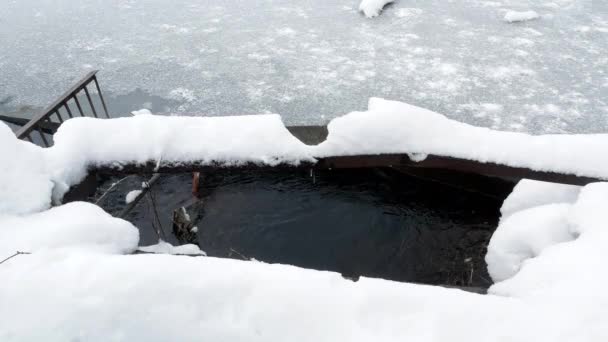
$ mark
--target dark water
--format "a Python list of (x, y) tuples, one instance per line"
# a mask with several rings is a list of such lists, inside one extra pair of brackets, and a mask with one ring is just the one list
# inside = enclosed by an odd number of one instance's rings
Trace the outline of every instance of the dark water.
[[(290, 264), (308, 268), (336, 271), (350, 277), (365, 276), (429, 284), (486, 287), (491, 283), (483, 260), (488, 242), (497, 224), (501, 192), (494, 198), (407, 176), (392, 170), (351, 170), (317, 172), (313, 175), (307, 172), (221, 172), (204, 175), (201, 184), (201, 200), (196, 204), (191, 193), (191, 174), (165, 175), (153, 189), (154, 200), (167, 240), (178, 243), (171, 233), (171, 215), (173, 210), (183, 206), (188, 207), (190, 216), (197, 220), (199, 246), (211, 256), (255, 259), (266, 262)], [(141, 228), (142, 244), (156, 243), (157, 237), (152, 226), (155, 217), (150, 198), (145, 198), (127, 218)], [(127, 191), (139, 187), (142, 179), (135, 176), (126, 180), (104, 200), (104, 207), (114, 214), (124, 208), (124, 196)]]

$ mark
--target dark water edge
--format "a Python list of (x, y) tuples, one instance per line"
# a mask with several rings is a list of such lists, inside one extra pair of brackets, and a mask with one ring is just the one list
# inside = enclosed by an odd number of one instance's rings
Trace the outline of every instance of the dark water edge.
[[(198, 243), (209, 256), (254, 259), (270, 263), (280, 263), (321, 270), (335, 271), (352, 278), (362, 276), (436, 285), (487, 287), (492, 284), (484, 260), (487, 244), (497, 225), (502, 199), (508, 194), (509, 186), (497, 180), (492, 197), (413, 177), (391, 170), (369, 170), (317, 171), (313, 176), (308, 172), (219, 172), (203, 175), (200, 188), (201, 200), (197, 203), (191, 194), (192, 174), (164, 175), (151, 191), (157, 210), (156, 215), (148, 195), (126, 218), (140, 228), (142, 245), (153, 244), (158, 238), (153, 228), (154, 217), (159, 216), (167, 241), (179, 243), (172, 233), (171, 215), (175, 208), (188, 207), (198, 229)], [(121, 182), (100, 204), (111, 213), (116, 214), (125, 206), (124, 197), (129, 190), (140, 188), (143, 177), (133, 176)], [(114, 178), (105, 182), (99, 193), (112, 182)], [(453, 179), (458, 184), (459, 175)]]

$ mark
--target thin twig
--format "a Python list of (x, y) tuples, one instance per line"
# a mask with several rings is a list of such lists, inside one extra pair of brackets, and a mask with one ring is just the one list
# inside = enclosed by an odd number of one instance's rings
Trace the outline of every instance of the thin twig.
[(152, 204), (152, 207), (154, 215), (158, 223), (159, 229), (164, 240), (166, 241), (166, 237), (160, 218), (157, 208), (155, 197), (153, 193), (152, 189), (149, 189), (148, 194)]
[(132, 176), (133, 175), (128, 175), (114, 183), (96, 200), (95, 204), (99, 204), (104, 197), (115, 187), (121, 183), (123, 181), (128, 178)]
[(1, 261), (0, 260), (0, 264), (2, 264), (7, 261), (19, 255), (21, 255), (32, 254), (28, 252), (23, 252), (17, 251), (16, 253), (8, 257)]
[(230, 248), (231, 253), (234, 253), (241, 257), (244, 260), (248, 260), (246, 261), (251, 260), (245, 256), (232, 248)]

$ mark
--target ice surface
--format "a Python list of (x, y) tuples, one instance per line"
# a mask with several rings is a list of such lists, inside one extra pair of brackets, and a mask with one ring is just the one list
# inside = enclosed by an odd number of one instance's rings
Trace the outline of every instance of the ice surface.
[[(493, 128), (537, 133), (604, 132), (608, 130), (608, 104), (605, 96), (608, 89), (608, 2), (597, 0), (522, 0), (500, 1), (466, 0), (418, 0), (398, 1), (387, 7), (382, 15), (370, 20), (358, 13), (358, 0), (267, 0), (262, 7), (257, 1), (227, 0), (223, 1), (199, 0), (142, 0), (105, 1), (90, 0), (21, 0), (4, 2), (0, 8), (0, 100), (13, 95), (11, 105), (47, 105), (92, 67), (101, 69), (99, 77), (112, 108), (124, 115), (145, 106), (155, 113), (166, 112), (199, 115), (257, 114), (266, 112), (281, 113), (286, 124), (321, 123), (347, 112), (364, 109), (368, 98), (374, 96), (395, 99), (440, 112), (460, 121)], [(536, 11), (543, 19), (513, 25), (503, 22), (505, 14), (510, 11)]]

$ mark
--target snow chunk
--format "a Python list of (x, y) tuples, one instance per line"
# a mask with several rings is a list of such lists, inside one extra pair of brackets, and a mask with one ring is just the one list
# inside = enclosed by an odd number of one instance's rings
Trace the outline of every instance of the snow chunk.
[(182, 255), (201, 255), (206, 256), (206, 253), (199, 248), (199, 246), (192, 244), (187, 244), (178, 246), (174, 246), (167, 242), (160, 240), (158, 244), (155, 245), (139, 247), (138, 250), (143, 252), (150, 253), (159, 254)]
[[(110, 256), (89, 255), (47, 255), (23, 255), (15, 262), (3, 264), (0, 270), (0, 336), (26, 341), (63, 341), (83, 340), (92, 341), (122, 340), (127, 341), (278, 341), (316, 341), (387, 342), (409, 340), (424, 342), (449, 339), (455, 341), (492, 341), (498, 336), (509, 336), (512, 341), (531, 341), (533, 336), (546, 336), (547, 332), (564, 333), (567, 325), (548, 326), (555, 320), (538, 320), (546, 313), (529, 310), (519, 301), (506, 298), (478, 295), (451, 289), (402, 283), (361, 277), (356, 283), (342, 278), (340, 274), (308, 270), (290, 266), (214, 258), (187, 258), (162, 255)], [(568, 312), (573, 322), (579, 316)], [(31, 322), (36, 322), (36, 329), (31, 329)]]
[(125, 202), (128, 204), (133, 202), (142, 192), (142, 190), (131, 190), (125, 197)]
[(24, 216), (0, 216), (0, 256), (9, 255), (16, 251), (35, 252), (42, 250), (62, 248), (66, 247), (83, 249), (89, 252), (116, 253), (130, 253), (137, 247), (139, 239), (139, 232), (132, 224), (124, 220), (113, 217), (97, 206), (84, 202), (74, 202), (61, 206), (55, 207), (43, 212)]
[(394, 2), (394, 0), (362, 0), (359, 7), (359, 11), (363, 12), (366, 17), (370, 18), (378, 16), (384, 7), (388, 4)]
[(133, 111), (130, 113), (134, 116), (141, 115), (150, 115), (152, 114), (150, 110), (144, 108), (139, 110)]
[(522, 12), (510, 10), (505, 15), (503, 19), (504, 21), (509, 23), (527, 21), (536, 19), (540, 18), (540, 17), (537, 12), (531, 10), (529, 11), (524, 11)]

